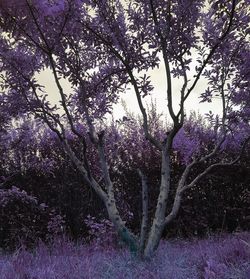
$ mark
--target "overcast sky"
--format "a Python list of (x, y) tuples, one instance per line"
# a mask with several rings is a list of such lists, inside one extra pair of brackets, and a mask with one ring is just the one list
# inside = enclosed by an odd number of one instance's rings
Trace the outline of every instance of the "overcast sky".
[[(143, 101), (149, 103), (151, 102), (151, 98), (156, 101), (157, 107), (159, 112), (163, 112), (167, 115), (166, 85), (165, 71), (163, 63), (162, 62), (157, 70), (157, 68), (149, 72), (152, 78), (154, 89), (151, 96), (144, 98)], [(213, 113), (220, 114), (222, 109), (220, 100), (215, 100), (211, 103), (200, 103), (199, 95), (203, 93), (207, 86), (206, 82), (207, 81), (201, 78), (190, 96), (187, 100), (185, 107), (187, 113), (193, 110), (202, 114), (206, 114), (210, 109)], [(59, 101), (59, 94), (51, 72), (47, 70), (41, 73), (38, 77), (40, 83), (45, 86), (46, 91), (49, 95), (49, 98), (53, 103)], [(139, 113), (139, 110), (134, 91), (130, 90), (120, 96), (125, 102), (129, 111), (136, 113)], [(179, 97), (180, 95), (180, 89), (183, 83), (182, 79), (174, 79), (173, 82), (173, 101), (176, 112), (180, 101)], [(124, 116), (125, 114), (124, 110), (121, 104), (114, 105), (114, 118), (118, 119)], [(70, 85), (67, 81), (60, 79), (63, 86), (65, 93), (72, 92)], [(189, 73), (188, 78), (191, 79), (195, 73), (194, 70), (195, 65), (194, 62), (191, 66), (191, 70)]]
[[(222, 107), (221, 100), (216, 99), (211, 103), (200, 103), (199, 95), (204, 92), (207, 87), (206, 79), (201, 78), (198, 82), (195, 88), (185, 103), (185, 107), (186, 113), (193, 111), (199, 112), (200, 114), (204, 114), (210, 111), (216, 114), (222, 114)], [(152, 70), (149, 74), (151, 75), (154, 88), (152, 95), (143, 99), (144, 103), (151, 103), (151, 98), (156, 102), (158, 110), (166, 115), (168, 114), (167, 109), (167, 95), (166, 90), (167, 86), (166, 82), (165, 71), (163, 63), (161, 63), (159, 68)], [(59, 101), (59, 94), (55, 83), (52, 76), (52, 73), (48, 71), (45, 71), (39, 75), (39, 81), (45, 86), (46, 90), (49, 95), (52, 102)], [(121, 95), (121, 97), (125, 102), (129, 111), (133, 112), (136, 114), (140, 113), (138, 105), (135, 94), (133, 90), (129, 90), (129, 91)], [(179, 80), (173, 80), (172, 84), (173, 88), (173, 103), (176, 112), (181, 99), (179, 99), (180, 94), (180, 90), (183, 84), (183, 80), (181, 79)], [(121, 103), (114, 106), (114, 118), (118, 119), (124, 116), (125, 112)], [(195, 72), (196, 60), (196, 56), (194, 52), (192, 57), (193, 61), (190, 66), (191, 70), (188, 74), (188, 79), (192, 79)], [(72, 91), (70, 84), (65, 81), (66, 80), (61, 80), (65, 93)], [(191, 86), (192, 82), (188, 85)]]

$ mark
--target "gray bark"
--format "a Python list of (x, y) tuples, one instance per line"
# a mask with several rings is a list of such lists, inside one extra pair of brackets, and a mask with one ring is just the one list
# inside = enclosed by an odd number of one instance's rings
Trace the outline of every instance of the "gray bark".
[(162, 153), (161, 179), (160, 193), (159, 193), (156, 210), (151, 229), (149, 235), (144, 253), (144, 257), (146, 258), (150, 258), (158, 246), (161, 238), (164, 227), (165, 216), (166, 212), (166, 208), (169, 191), (170, 185), (170, 158), (168, 153), (165, 148), (163, 148)]
[(141, 255), (142, 255), (145, 247), (145, 243), (147, 234), (148, 226), (148, 185), (147, 178), (139, 169), (138, 172), (141, 178), (142, 182), (142, 218), (140, 234), (139, 249)]

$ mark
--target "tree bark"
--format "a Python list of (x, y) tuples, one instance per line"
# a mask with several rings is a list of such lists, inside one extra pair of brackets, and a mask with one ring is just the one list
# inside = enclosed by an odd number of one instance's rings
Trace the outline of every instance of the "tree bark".
[(162, 156), (161, 177), (161, 181), (160, 192), (158, 198), (156, 210), (151, 229), (149, 235), (145, 250), (144, 251), (144, 257), (146, 258), (150, 258), (153, 254), (159, 245), (159, 244), (162, 234), (164, 227), (165, 216), (166, 212), (166, 208), (169, 191), (170, 185), (170, 159), (169, 154), (165, 147), (164, 147), (162, 151)]
[(93, 188), (98, 195), (102, 200), (107, 210), (109, 218), (115, 227), (115, 229), (123, 242), (128, 246), (132, 254), (137, 254), (139, 245), (136, 236), (125, 226), (125, 222), (121, 219), (120, 215), (116, 206), (115, 198), (114, 194), (113, 185), (107, 172), (107, 167), (105, 159), (102, 155), (100, 158), (105, 178), (107, 184), (108, 182), (107, 189), (107, 194), (95, 180), (92, 176), (88, 178), (88, 173), (82, 164), (80, 160), (79, 160), (71, 149), (67, 142), (64, 142), (64, 147), (67, 153), (72, 161), (75, 165), (79, 172), (83, 175), (85, 182), (92, 188)]
[(147, 234), (148, 226), (148, 185), (147, 178), (144, 173), (140, 170), (138, 170), (138, 172), (141, 178), (142, 182), (142, 217), (140, 234), (139, 247), (140, 254), (143, 255), (143, 252), (145, 248), (145, 243)]
[(126, 243), (125, 244), (133, 255), (137, 255), (139, 246), (138, 240), (136, 236), (125, 226), (125, 222), (122, 220), (115, 204), (115, 202), (113, 199), (109, 199), (105, 204), (106, 207), (108, 212), (109, 217), (111, 221), (114, 225), (117, 232), (122, 242)]

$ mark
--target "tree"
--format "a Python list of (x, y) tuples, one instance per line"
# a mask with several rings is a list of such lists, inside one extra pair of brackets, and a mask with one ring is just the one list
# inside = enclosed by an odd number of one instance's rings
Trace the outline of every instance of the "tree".
[[(249, 99), (247, 95), (249, 88), (249, 22), (250, 16), (248, 6), (250, 0), (241, 0), (195, 1), (191, 0), (103, 1), (62, 0), (46, 1), (27, 0), (17, 1), (2, 0), (0, 5), (1, 19), (1, 44), (0, 55), (2, 71), (2, 89), (7, 100), (11, 114), (21, 113), (32, 114), (41, 119), (56, 133), (69, 157), (83, 177), (84, 182), (96, 192), (105, 205), (110, 219), (121, 237), (133, 251), (149, 258), (157, 248), (164, 228), (176, 217), (181, 204), (182, 197), (190, 188), (194, 188), (205, 175), (219, 166), (227, 166), (239, 162), (249, 138)], [(136, 236), (127, 228), (118, 211), (113, 183), (110, 176), (105, 147), (105, 131), (102, 124), (102, 118), (112, 110), (112, 106), (119, 100), (120, 93), (125, 91), (129, 87), (133, 87), (142, 117), (142, 125), (146, 139), (161, 155), (161, 169), (160, 188), (154, 217), (151, 223), (148, 214), (147, 175), (139, 169), (138, 173), (141, 178), (142, 188), (143, 209), (140, 238)], [(201, 94), (201, 101), (210, 102), (214, 96), (220, 97), (222, 101), (222, 117), (208, 116), (214, 124), (214, 135), (210, 148), (205, 149), (198, 143), (194, 149), (179, 180), (172, 209), (167, 215), (166, 210), (170, 186), (171, 156), (176, 137), (182, 130), (185, 120), (185, 103), (201, 78), (206, 78), (208, 83), (206, 91)], [(153, 91), (149, 70), (158, 67), (162, 60), (165, 68), (167, 108), (172, 124), (165, 134), (159, 135), (153, 128), (144, 105), (144, 98)], [(60, 106), (51, 105), (43, 88), (34, 76), (45, 68), (51, 70), (61, 99)], [(223, 151), (223, 144), (233, 135), (238, 135), (238, 145), (242, 145), (241, 152), (235, 160), (219, 159), (215, 156)], [(100, 174), (95, 176), (88, 155), (89, 147), (97, 149), (99, 160)], [(82, 146), (82, 154), (75, 153), (66, 136), (68, 128), (78, 138)], [(171, 84), (177, 80), (182, 80), (182, 86), (179, 93), (175, 96)], [(72, 86), (72, 92), (65, 92), (60, 81), (66, 77)], [(192, 169), (199, 164), (204, 164), (204, 171), (192, 178)], [(181, 101), (177, 110), (173, 106), (174, 96)], [(81, 130), (82, 125), (87, 128), (90, 142)], [(190, 68), (196, 64), (194, 77)]]

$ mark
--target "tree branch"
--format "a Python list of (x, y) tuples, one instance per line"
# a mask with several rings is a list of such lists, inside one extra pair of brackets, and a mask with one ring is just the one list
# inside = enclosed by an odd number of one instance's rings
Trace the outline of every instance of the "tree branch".
[(167, 49), (166, 43), (166, 39), (163, 36), (160, 30), (158, 21), (157, 16), (153, 2), (153, 0), (150, 0), (150, 5), (152, 13), (154, 23), (156, 27), (156, 31), (159, 37), (161, 45), (163, 56), (166, 74), (167, 80), (167, 92), (168, 106), (169, 112), (171, 117), (175, 124), (177, 121), (177, 119), (173, 109), (172, 96), (172, 80), (170, 66), (166, 49)]
[(148, 139), (159, 151), (162, 148), (161, 143), (152, 136), (149, 131), (148, 123), (147, 114), (142, 102), (140, 91), (138, 87), (137, 83), (132, 70), (129, 65), (129, 64), (122, 56), (112, 45), (110, 42), (109, 42), (104, 38), (99, 33), (92, 29), (89, 25), (85, 24), (84, 23), (84, 27), (88, 30), (92, 32), (102, 43), (107, 46), (110, 50), (122, 63), (125, 67), (130, 78), (132, 84), (134, 88), (136, 95), (138, 104), (143, 117), (143, 126), (145, 134), (146, 139)]
[(222, 161), (218, 163), (213, 164), (208, 167), (201, 173), (197, 176), (196, 177), (192, 182), (182, 188), (181, 191), (182, 192), (186, 191), (186, 190), (191, 188), (195, 186), (202, 178), (212, 170), (217, 167), (231, 166), (232, 165), (236, 164), (242, 157), (244, 153), (245, 149), (247, 145), (250, 140), (250, 135), (244, 142), (241, 149), (239, 156), (234, 160), (230, 162), (222, 162)]
[(92, 176), (89, 179), (89, 174), (84, 166), (80, 160), (78, 159), (68, 143), (67, 140), (63, 140), (63, 145), (67, 153), (72, 161), (83, 176), (84, 180), (87, 184), (89, 186), (94, 189), (99, 196), (105, 204), (106, 204), (108, 197), (106, 193), (105, 192), (95, 180)]
[(139, 168), (138, 171), (138, 172), (141, 179), (142, 187), (142, 219), (140, 233), (139, 248), (141, 253), (142, 253), (145, 247), (145, 244), (148, 226), (148, 185), (147, 177), (145, 175)]
[[(221, 36), (211, 50), (200, 69), (192, 85), (188, 90), (186, 94), (183, 99), (183, 103), (184, 103), (196, 85), (204, 69), (215, 52), (220, 45), (226, 37), (230, 31), (232, 26), (235, 10), (237, 0), (232, 0), (232, 7), (230, 15), (229, 22), (228, 26), (226, 30)], [(180, 110), (177, 115), (177, 116), (181, 114)]]
[(98, 141), (97, 145), (101, 168), (102, 170), (105, 183), (108, 193), (108, 198), (114, 200), (114, 194), (113, 183), (111, 180), (110, 176), (108, 163), (105, 155), (104, 148), (104, 131), (98, 135), (99, 140)]

